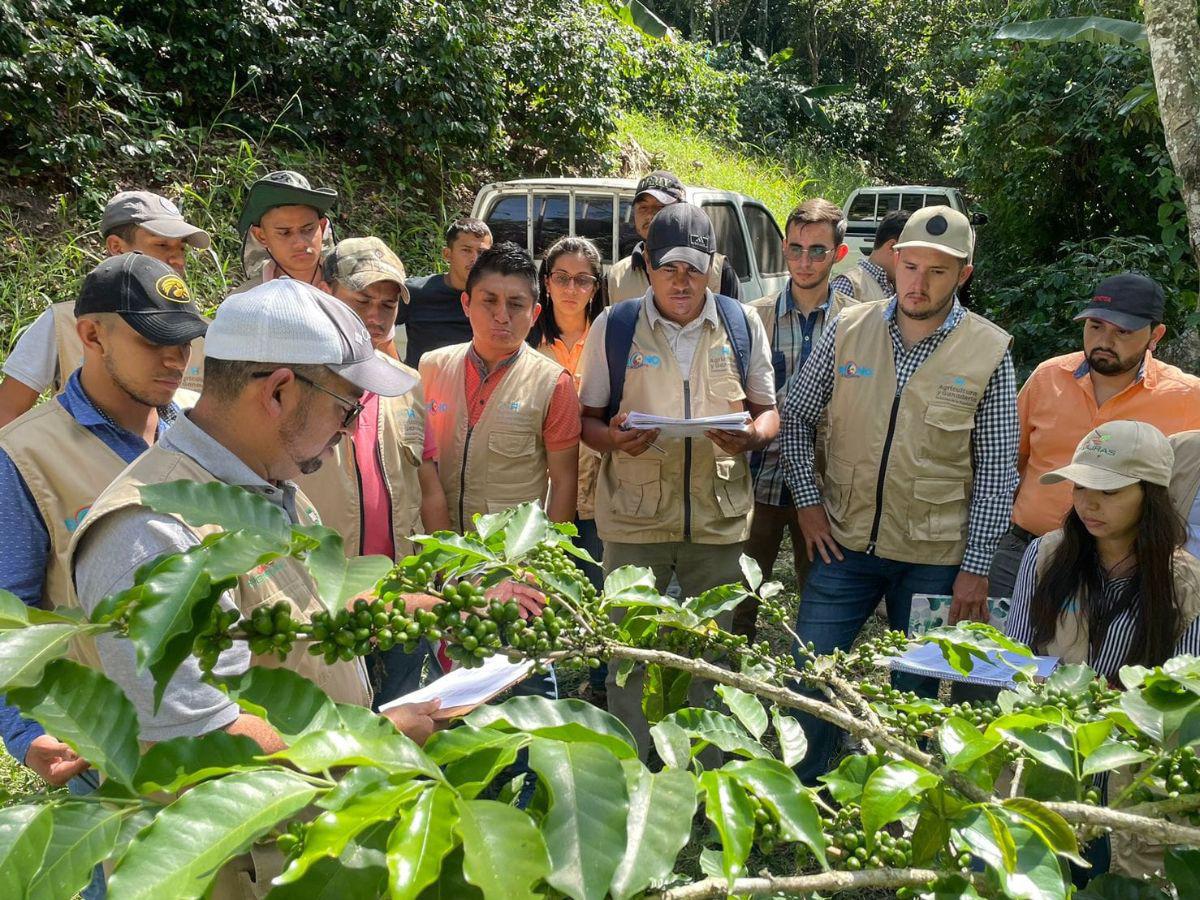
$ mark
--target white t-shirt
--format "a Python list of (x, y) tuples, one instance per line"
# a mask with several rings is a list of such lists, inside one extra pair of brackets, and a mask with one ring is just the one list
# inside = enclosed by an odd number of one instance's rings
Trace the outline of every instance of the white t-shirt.
[(2, 366), (3, 373), (39, 393), (47, 390), (53, 385), (58, 363), (53, 312), (48, 308), (24, 331)]
[[(581, 372), (580, 401), (583, 406), (604, 408), (608, 406), (610, 387), (605, 341), (608, 309), (598, 316), (589, 329), (579, 367)], [(660, 328), (672, 349), (681, 372), (690, 373), (692, 360), (706, 320), (722, 328), (712, 292), (707, 292), (705, 305), (700, 316), (683, 327), (662, 316), (653, 302), (652, 294), (649, 290), (641, 301), (648, 306), (648, 317), (652, 328)], [(757, 405), (770, 406), (776, 403), (774, 379), (765, 328), (760, 318), (753, 310), (747, 309), (751, 346), (747, 375), (746, 393), (749, 401)]]

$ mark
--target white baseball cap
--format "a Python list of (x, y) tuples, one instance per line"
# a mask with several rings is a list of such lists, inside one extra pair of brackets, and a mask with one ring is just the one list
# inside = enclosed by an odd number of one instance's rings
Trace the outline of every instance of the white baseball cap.
[(1117, 420), (1097, 426), (1080, 441), (1070, 464), (1041, 476), (1040, 483), (1047, 484), (1069, 481), (1082, 487), (1098, 490), (1117, 490), (1142, 481), (1163, 486), (1169, 486), (1174, 464), (1174, 453), (1169, 441), (1156, 427), (1143, 422)]
[(307, 283), (287, 278), (277, 278), (226, 299), (220, 304), (206, 335), (205, 358), (277, 364), (324, 365), (360, 389), (384, 396), (399, 396), (415, 387), (417, 378), (374, 351), (369, 333), (360, 318), (343, 303)]

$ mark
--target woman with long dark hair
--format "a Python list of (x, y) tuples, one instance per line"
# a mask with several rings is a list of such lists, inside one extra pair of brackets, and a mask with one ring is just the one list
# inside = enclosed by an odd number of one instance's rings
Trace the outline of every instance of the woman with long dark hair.
[[(530, 344), (571, 372), (578, 390), (581, 377), (580, 364), (584, 343), (592, 322), (607, 305), (607, 285), (603, 274), (601, 253), (591, 241), (578, 237), (564, 237), (554, 243), (545, 254), (540, 273), (540, 296), (541, 312), (529, 337)], [(600, 561), (603, 550), (594, 521), (594, 498), (599, 459), (595, 452), (580, 443), (577, 514), (575, 524), (579, 531), (576, 543)], [(587, 698), (598, 705), (605, 706), (605, 666), (591, 670)], [(602, 587), (603, 576), (599, 566), (584, 565), (584, 571), (598, 590)]]
[[(1123, 665), (1156, 666), (1179, 654), (1200, 655), (1200, 561), (1183, 550), (1187, 530), (1168, 493), (1175, 455), (1166, 437), (1154, 427), (1142, 422), (1116, 421), (1098, 426), (1080, 442), (1070, 465), (1042, 476), (1042, 483), (1072, 482), (1074, 502), (1060, 529), (1033, 541), (1025, 553), (1017, 579), (1006, 632), (1038, 653), (1059, 657), (1062, 663), (1085, 663), (1114, 685)], [(1162, 865), (1162, 847), (1131, 836), (1111, 841), (1111, 868), (1123, 874), (1139, 876)], [(1110, 867), (1110, 845), (1107, 838), (1095, 840), (1084, 853), (1092, 868), (1072, 870), (1078, 887)], [(1109, 796), (1117, 796), (1130, 781), (1133, 769), (1124, 767), (1096, 778), (1096, 787)]]
[(1043, 483), (1073, 482), (1073, 504), (1060, 529), (1034, 541), (1026, 552), (1016, 584), (1007, 629), (1009, 635), (1030, 645), (1036, 652), (1060, 657), (1064, 663), (1085, 663), (1114, 683), (1122, 665), (1157, 665), (1180, 653), (1200, 653), (1200, 562), (1182, 550), (1187, 530), (1167, 493), (1175, 456), (1164, 434), (1142, 422), (1118, 421), (1099, 426), (1081, 441), (1070, 465), (1042, 476)]

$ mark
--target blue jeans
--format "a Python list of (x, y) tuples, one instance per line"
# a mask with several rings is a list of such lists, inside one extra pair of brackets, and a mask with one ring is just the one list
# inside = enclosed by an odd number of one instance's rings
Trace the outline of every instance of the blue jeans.
[[(828, 654), (837, 649), (849, 649), (881, 599), (886, 600), (890, 629), (907, 632), (913, 594), (950, 594), (959, 566), (914, 564), (888, 560), (843, 548), (844, 560), (826, 564), (818, 557), (812, 567), (803, 589), (797, 615), (796, 632), (801, 642), (814, 644), (816, 655)], [(805, 713), (796, 713), (808, 740), (808, 753), (796, 772), (806, 785), (817, 785), (817, 777), (828, 770), (842, 732), (834, 726)], [(891, 680), (898, 689), (912, 691), (924, 696), (936, 696), (938, 682), (934, 679), (897, 672)], [(799, 665), (805, 661), (798, 646), (792, 649)], [(821, 692), (803, 690), (806, 696), (822, 698)]]
[[(95, 770), (89, 769), (67, 782), (67, 788), (70, 794), (77, 796), (84, 796), (92, 793), (99, 788), (99, 775)], [(92, 880), (80, 893), (81, 900), (102, 900), (107, 896), (105, 875), (102, 865), (98, 864), (94, 869)]]

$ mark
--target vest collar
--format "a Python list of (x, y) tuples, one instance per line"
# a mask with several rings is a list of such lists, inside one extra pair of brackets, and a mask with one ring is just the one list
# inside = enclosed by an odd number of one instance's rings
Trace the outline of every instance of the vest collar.
[[(1133, 383), (1143, 382), (1146, 388), (1153, 389), (1157, 384), (1157, 362), (1152, 356), (1151, 352), (1147, 350), (1139, 368)], [(1084, 353), (1079, 365), (1072, 370), (1073, 376), (1077, 379), (1081, 379), (1090, 373), (1090, 363)], [(1066, 368), (1070, 368), (1069, 364)]]
[(487, 364), (477, 352), (472, 341), (468, 347), (467, 358), (470, 363), (477, 371), (481, 379), (486, 379), (490, 374), (494, 374), (511, 366), (526, 348), (527, 344), (523, 342), (510, 356), (501, 360), (493, 371), (489, 374)]
[[(781, 318), (791, 312), (796, 311), (795, 303), (790, 290), (791, 283), (790, 278), (783, 288), (776, 304), (777, 317)], [(831, 307), (834, 293), (834, 289), (830, 283), (826, 300), (812, 311), (827, 314)]]
[(680, 325), (668, 319), (662, 315), (654, 301), (653, 289), (649, 288), (643, 298), (642, 302), (647, 315), (648, 322), (652, 329), (657, 325), (661, 324), (664, 328), (673, 328), (681, 330), (693, 327), (699, 327), (707, 321), (717, 328), (720, 324), (715, 299), (711, 290), (706, 289), (705, 303), (698, 317), (685, 325)]
[[(956, 327), (966, 314), (956, 295), (952, 302), (951, 310), (944, 321), (933, 334), (943, 334), (948, 333)], [(883, 312), (884, 320), (894, 325), (896, 319), (898, 304), (898, 297), (894, 296), (888, 302)]]

